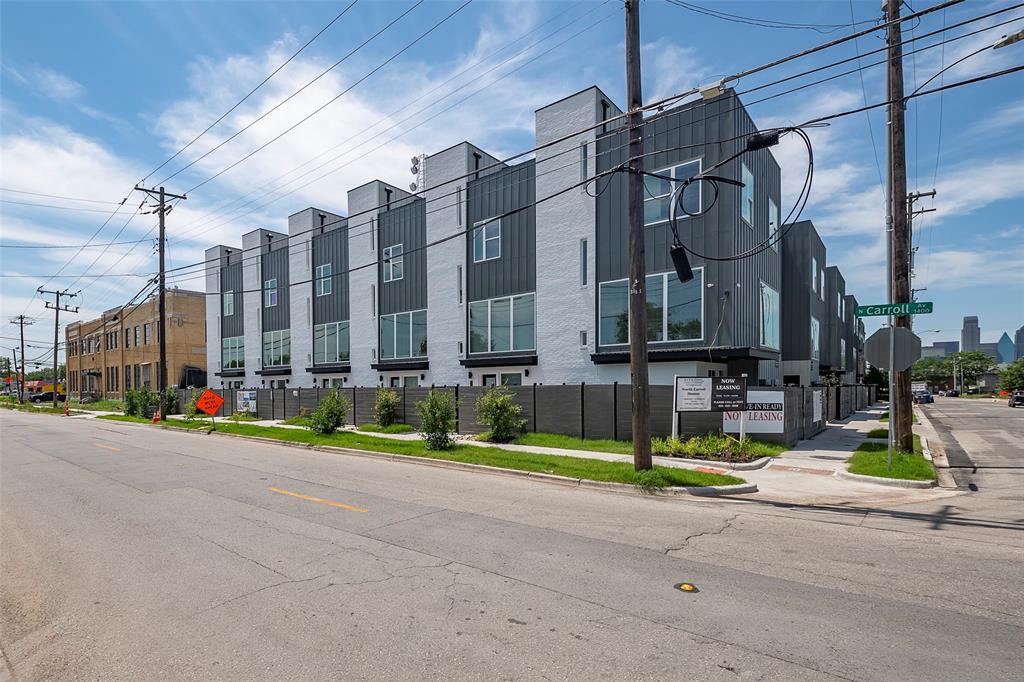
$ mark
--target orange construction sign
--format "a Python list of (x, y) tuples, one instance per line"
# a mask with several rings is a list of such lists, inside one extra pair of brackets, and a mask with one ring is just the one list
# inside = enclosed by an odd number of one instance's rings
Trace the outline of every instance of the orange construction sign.
[(196, 400), (196, 408), (209, 415), (215, 416), (225, 402), (221, 396), (208, 389)]

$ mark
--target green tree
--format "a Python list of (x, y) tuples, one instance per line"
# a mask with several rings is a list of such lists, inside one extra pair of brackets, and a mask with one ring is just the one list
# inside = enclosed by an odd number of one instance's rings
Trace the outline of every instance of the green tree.
[(421, 420), (421, 425), (427, 448), (433, 450), (443, 450), (450, 449), (453, 444), (452, 434), (455, 430), (456, 414), (456, 404), (453, 395), (446, 390), (431, 389), (424, 399), (415, 404)]
[(888, 374), (887, 372), (876, 367), (872, 366), (868, 370), (865, 376), (864, 383), (869, 385), (886, 386), (888, 385)]
[(917, 381), (938, 382), (947, 381), (952, 375), (952, 369), (948, 358), (938, 357), (929, 357), (920, 359), (912, 366), (912, 378)]
[(346, 415), (351, 403), (340, 393), (338, 388), (334, 387), (328, 396), (322, 398), (317, 408), (309, 417), (309, 422), (307, 428), (320, 434), (329, 435), (344, 425)]
[(1024, 390), (1024, 356), (1009, 364), (1000, 374), (1000, 388), (1007, 391)]
[(478, 422), (489, 427), (491, 440), (498, 442), (508, 442), (519, 436), (528, 421), (522, 417), (522, 407), (515, 402), (515, 396), (507, 386), (495, 386), (488, 388), (478, 399), (476, 405), (478, 418)]
[(965, 384), (971, 384), (982, 374), (992, 371), (996, 363), (987, 355), (979, 351), (957, 352), (949, 356), (951, 368), (955, 369), (957, 374), (962, 376)]

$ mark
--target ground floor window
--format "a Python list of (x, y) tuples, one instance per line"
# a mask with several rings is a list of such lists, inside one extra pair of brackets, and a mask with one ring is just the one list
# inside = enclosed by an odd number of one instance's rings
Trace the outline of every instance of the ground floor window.
[(322, 324), (314, 326), (313, 340), (314, 344), (314, 365), (338, 363), (349, 360), (349, 321)]
[[(670, 272), (648, 275), (646, 279), (647, 323), (647, 336), (650, 343), (699, 340), (703, 338), (703, 319), (704, 267), (693, 268), (694, 279), (685, 283), (679, 281), (674, 272)], [(599, 308), (599, 341), (603, 346), (629, 343), (628, 279), (600, 283)]]
[(427, 333), (426, 310), (380, 315), (380, 356), (381, 360), (416, 357), (427, 357)]
[(222, 339), (222, 369), (237, 369), (244, 368), (244, 337), (241, 336), (237, 337), (231, 337)]
[(263, 333), (263, 367), (290, 365), (290, 330), (277, 330)]
[(533, 350), (535, 346), (535, 294), (528, 294), (471, 302), (469, 311), (470, 323), (470, 353), (500, 352)]

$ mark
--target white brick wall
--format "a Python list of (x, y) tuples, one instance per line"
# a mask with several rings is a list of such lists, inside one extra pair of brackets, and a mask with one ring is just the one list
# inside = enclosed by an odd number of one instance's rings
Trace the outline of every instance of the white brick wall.
[(207, 341), (206, 345), (207, 367), (207, 384), (212, 387), (222, 387), (224, 379), (215, 375), (221, 368), (221, 331), (220, 326), (222, 302), (220, 296), (220, 261), (228, 247), (216, 246), (206, 250), (204, 256), (205, 266), (206, 318)]
[(320, 213), (312, 208), (300, 212), (289, 217), (289, 272), (290, 288), (289, 292), (291, 343), (291, 363), (292, 371), (288, 387), (311, 387), (316, 385), (314, 376), (305, 369), (312, 366), (312, 322), (311, 299), (312, 286), (310, 282), (312, 277), (311, 252), (311, 230), (313, 226), (313, 216)]

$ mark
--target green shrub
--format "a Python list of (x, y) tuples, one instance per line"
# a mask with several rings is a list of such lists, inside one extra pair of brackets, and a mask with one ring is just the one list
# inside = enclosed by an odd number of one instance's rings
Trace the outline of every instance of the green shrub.
[(787, 449), (785, 445), (758, 441), (745, 437), (741, 442), (738, 438), (722, 433), (710, 433), (683, 440), (678, 438), (652, 439), (652, 454), (662, 456), (673, 456), (734, 462), (745, 462), (768, 456), (775, 456)]
[(140, 416), (138, 391), (134, 389), (130, 389), (125, 392), (124, 401), (124, 414), (127, 416)]
[(171, 387), (167, 387), (164, 392), (164, 416), (179, 413), (179, 402), (177, 389)]
[(151, 409), (155, 411), (159, 404), (159, 394), (153, 391), (148, 385), (144, 385), (142, 389), (138, 391), (138, 407), (140, 411), (137, 416), (148, 417)]
[(400, 397), (397, 391), (386, 387), (382, 387), (377, 389), (375, 405), (375, 419), (377, 424), (381, 427), (388, 427), (397, 422), (398, 410), (400, 402)]
[(205, 392), (206, 388), (193, 388), (188, 401), (184, 408), (183, 412), (185, 421), (190, 422), (194, 420), (198, 413), (198, 409), (196, 406), (196, 402), (201, 395)]
[(427, 448), (431, 450), (441, 450), (450, 449), (453, 443), (452, 434), (455, 428), (456, 412), (456, 405), (453, 397), (448, 391), (431, 389), (427, 396), (416, 404), (417, 410), (420, 417)]
[(505, 386), (499, 386), (495, 385), (487, 389), (478, 399), (476, 403), (478, 422), (489, 427), (489, 440), (496, 442), (508, 442), (519, 436), (528, 421), (521, 417), (522, 407), (514, 402), (514, 393)]
[(325, 435), (331, 434), (339, 428), (344, 425), (346, 414), (350, 405), (349, 401), (341, 394), (336, 386), (331, 391), (329, 395), (321, 400), (319, 406), (308, 418), (307, 428), (317, 433)]
[(653, 468), (647, 470), (637, 471), (635, 477), (635, 485), (639, 488), (646, 491), (667, 487), (669, 483), (661, 471)]

